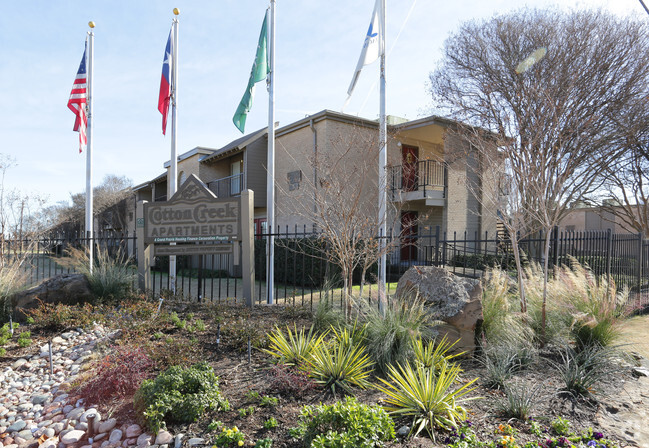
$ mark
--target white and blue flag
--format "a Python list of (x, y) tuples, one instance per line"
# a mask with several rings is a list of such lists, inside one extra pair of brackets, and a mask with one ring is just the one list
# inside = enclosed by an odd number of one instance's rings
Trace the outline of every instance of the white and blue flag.
[(361, 53), (357, 65), (355, 72), (347, 92), (349, 101), (362, 69), (364, 66), (372, 63), (377, 60), (384, 50), (384, 34), (381, 25), (382, 21), (380, 19), (381, 9), (380, 4), (381, 0), (376, 0), (374, 9), (367, 34), (365, 38)]

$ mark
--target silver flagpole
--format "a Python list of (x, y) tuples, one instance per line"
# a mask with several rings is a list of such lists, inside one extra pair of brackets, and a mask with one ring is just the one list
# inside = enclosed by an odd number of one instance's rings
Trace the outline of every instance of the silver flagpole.
[(96, 25), (92, 21), (88, 24), (91, 29), (88, 33), (87, 90), (88, 94), (87, 101), (86, 155), (86, 197), (85, 224), (89, 261), (89, 270), (91, 274), (93, 270), (94, 258), (93, 217), (93, 200), (92, 177), (93, 119), (93, 71), (94, 59), (93, 55), (94, 49), (94, 34), (92, 30)]
[(267, 263), (267, 304), (274, 304), (273, 288), (274, 284), (274, 240), (275, 212), (274, 205), (275, 191), (274, 187), (275, 153), (275, 131), (274, 122), (275, 106), (274, 102), (275, 58), (275, 0), (270, 0), (270, 26), (268, 27), (269, 39), (269, 65), (268, 84), (269, 100), (268, 123), (268, 141), (267, 168), (268, 172), (267, 181), (267, 226), (269, 234), (268, 236)]
[[(177, 122), (176, 118), (177, 100), (177, 83), (178, 79), (177, 74), (178, 48), (178, 29), (179, 23), (178, 18), (179, 12), (178, 8), (174, 8), (173, 12), (175, 16), (173, 20), (172, 58), (171, 89), (172, 116), (171, 129), (171, 150), (170, 169), (168, 177), (168, 200), (176, 193), (178, 180), (177, 171)], [(169, 271), (170, 289), (172, 293), (176, 294), (176, 255), (169, 255)]]
[(380, 131), (379, 176), (379, 213), (378, 217), (379, 227), (379, 250), (380, 255), (378, 276), (379, 308), (383, 312), (383, 307), (386, 302), (386, 262), (387, 222), (386, 210), (387, 198), (387, 136), (386, 113), (386, 75), (385, 71), (386, 67), (385, 46), (385, 22), (386, 4), (385, 0), (381, 0), (380, 27)]

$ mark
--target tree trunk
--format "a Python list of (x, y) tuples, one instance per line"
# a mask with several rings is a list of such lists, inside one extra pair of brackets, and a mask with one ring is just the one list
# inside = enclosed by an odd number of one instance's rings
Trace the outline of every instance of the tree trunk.
[(546, 313), (547, 293), (547, 289), (549, 269), (549, 254), (551, 235), (551, 231), (547, 229), (546, 230), (544, 253), (544, 267), (543, 296), (541, 314), (541, 346), (543, 347), (546, 342)]

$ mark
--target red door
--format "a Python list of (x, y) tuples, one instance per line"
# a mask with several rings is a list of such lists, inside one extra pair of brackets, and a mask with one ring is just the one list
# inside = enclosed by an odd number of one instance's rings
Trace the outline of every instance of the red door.
[(418, 147), (403, 145), (402, 148), (402, 162), (403, 170), (402, 189), (405, 191), (415, 191), (418, 187), (418, 155), (419, 151)]
[(413, 261), (417, 259), (417, 250), (418, 218), (417, 212), (402, 212), (401, 217), (401, 261)]

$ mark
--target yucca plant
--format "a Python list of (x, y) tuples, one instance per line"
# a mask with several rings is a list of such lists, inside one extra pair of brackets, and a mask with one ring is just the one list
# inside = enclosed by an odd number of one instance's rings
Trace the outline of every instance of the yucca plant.
[(415, 362), (420, 363), (423, 367), (435, 370), (440, 371), (443, 366), (447, 367), (451, 364), (451, 360), (465, 353), (464, 352), (453, 354), (448, 353), (457, 343), (459, 339), (452, 343), (448, 339), (445, 334), (439, 342), (435, 341), (425, 342), (420, 338), (414, 340), (412, 346)]
[(339, 342), (335, 337), (328, 343), (322, 343), (315, 346), (306, 362), (305, 368), (316, 383), (330, 390), (335, 396), (337, 389), (351, 394), (352, 387), (367, 388), (370, 384), (368, 379), (372, 370), (373, 364), (368, 357), (362, 345)]
[(411, 432), (416, 436), (425, 429), (435, 441), (435, 427), (447, 430), (453, 427), (458, 427), (459, 423), (466, 419), (466, 410), (460, 403), (475, 399), (464, 396), (476, 388), (469, 388), (477, 379), (473, 379), (458, 389), (452, 391), (452, 387), (461, 371), (458, 365), (442, 366), (439, 372), (424, 368), (420, 363), (415, 366), (408, 364), (404, 365), (388, 366), (388, 380), (378, 378), (383, 384), (375, 387), (387, 395), (385, 409), (393, 415), (400, 416), (412, 417), (412, 427)]
[(329, 333), (324, 333), (319, 335), (315, 334), (313, 325), (307, 333), (303, 327), (299, 332), (294, 326), (293, 332), (288, 325), (285, 333), (277, 327), (268, 335), (269, 343), (269, 348), (263, 351), (278, 359), (282, 363), (286, 365), (301, 367), (305, 364), (307, 359), (311, 356), (312, 351), (323, 343), (325, 336)]
[(365, 329), (365, 325), (359, 323), (356, 319), (354, 323), (347, 327), (331, 327), (331, 331), (334, 339), (337, 343), (345, 347), (358, 346), (364, 344), (366, 338)]

